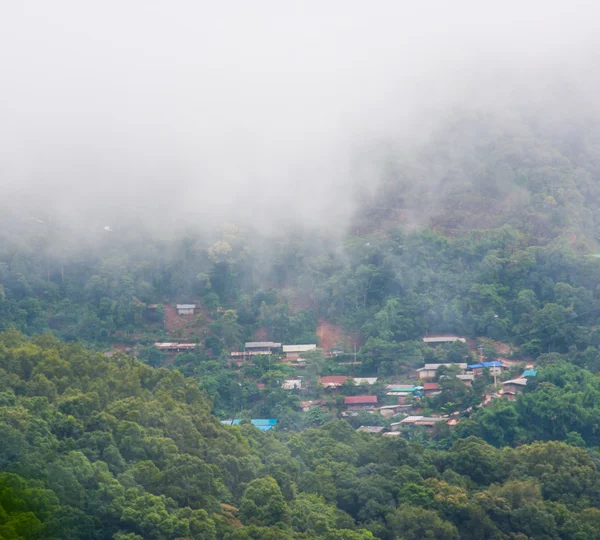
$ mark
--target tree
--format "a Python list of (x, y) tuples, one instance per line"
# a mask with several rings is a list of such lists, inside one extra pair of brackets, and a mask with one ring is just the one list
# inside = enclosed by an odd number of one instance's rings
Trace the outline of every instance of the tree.
[(240, 517), (244, 523), (255, 523), (265, 525), (274, 525), (280, 523), (287, 523), (289, 519), (289, 509), (279, 486), (274, 478), (268, 476), (253, 480), (249, 483), (242, 497), (240, 507)]
[(401, 504), (395, 512), (388, 516), (389, 530), (394, 538), (400, 538), (404, 540), (458, 540), (459, 536), (456, 527), (450, 523), (440, 518), (436, 512), (413, 506), (406, 504)]

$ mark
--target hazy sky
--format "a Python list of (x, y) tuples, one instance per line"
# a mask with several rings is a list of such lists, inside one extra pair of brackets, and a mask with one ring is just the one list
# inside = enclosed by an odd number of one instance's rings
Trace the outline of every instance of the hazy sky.
[[(202, 223), (248, 214), (267, 227), (281, 221), (343, 220), (352, 203), (347, 188), (354, 154), (374, 141), (391, 138), (405, 145), (422, 136), (444, 116), (459, 106), (501, 108), (524, 97), (533, 102), (551, 97), (556, 81), (594, 90), (598, 71), (600, 12), (596, 2), (558, 1), (485, 2), (477, 1), (262, 1), (211, 2), (175, 0), (31, 1), (5, 1), (0, 9), (0, 185), (6, 199), (20, 196), (84, 218), (98, 209), (165, 214), (186, 212)], [(375, 171), (360, 181), (377, 182)]]

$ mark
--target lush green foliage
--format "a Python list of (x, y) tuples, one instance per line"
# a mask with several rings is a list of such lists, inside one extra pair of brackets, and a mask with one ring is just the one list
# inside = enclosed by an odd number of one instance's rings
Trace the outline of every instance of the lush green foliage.
[[(122, 354), (109, 359), (44, 334), (29, 341), (12, 330), (0, 336), (0, 468), (0, 537), (8, 539), (61, 538), (135, 539), (216, 538), (232, 539), (309, 538), (336, 540), (447, 538), (514, 538), (518, 534), (533, 538), (580, 539), (600, 536), (600, 475), (596, 466), (597, 455), (561, 442), (537, 442), (512, 448), (497, 448), (458, 429), (449, 450), (429, 449), (406, 440), (358, 433), (347, 422), (338, 420), (297, 433), (261, 432), (249, 425), (225, 428), (210, 414), (210, 404), (194, 382), (171, 370), (152, 368)], [(484, 410), (480, 419), (483, 436), (503, 445), (514, 431), (523, 434), (538, 423), (540, 429), (528, 437), (554, 438), (538, 417), (521, 426), (528, 411), (541, 409), (553, 387), (568, 401), (576, 385), (584, 385), (581, 395), (592, 400), (598, 378), (563, 361), (541, 368), (538, 383), (515, 404)], [(565, 414), (561, 435), (572, 438), (575, 431), (585, 440), (590, 408), (582, 407), (580, 413)], [(514, 407), (519, 418), (514, 419), (501, 407)], [(571, 416), (582, 413), (581, 424)]]

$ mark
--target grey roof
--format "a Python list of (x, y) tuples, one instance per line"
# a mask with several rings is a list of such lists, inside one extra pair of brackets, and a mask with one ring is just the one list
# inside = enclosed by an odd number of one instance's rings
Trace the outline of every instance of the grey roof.
[(280, 348), (282, 343), (278, 343), (267, 341), (263, 342), (246, 342), (245, 345), (246, 348)]
[(455, 366), (462, 369), (466, 369), (468, 364), (464, 363), (439, 363), (437, 364), (425, 364), (423, 368), (420, 368), (415, 371), (437, 370), (440, 366), (451, 367)]
[(196, 304), (178, 304), (176, 305), (177, 309), (194, 309), (196, 308)]
[(285, 353), (306, 352), (311, 350), (315, 350), (318, 346), (315, 344), (302, 344), (300, 345), (283, 345), (283, 352)]
[(380, 426), (361, 426), (356, 430), (359, 431), (373, 433), (379, 433), (385, 429), (384, 427)]
[(503, 385), (512, 384), (523, 386), (527, 385), (527, 378), (523, 377), (519, 378), (505, 381), (502, 383)]
[(427, 337), (424, 337), (423, 340), (426, 343), (447, 343), (459, 341), (465, 343), (466, 339), (461, 337), (453, 336), (431, 336)]

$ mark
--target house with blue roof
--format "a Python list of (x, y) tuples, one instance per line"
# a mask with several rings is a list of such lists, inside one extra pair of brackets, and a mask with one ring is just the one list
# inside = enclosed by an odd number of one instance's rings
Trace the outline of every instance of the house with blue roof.
[[(277, 419), (251, 419), (250, 421), (252, 425), (253, 425), (258, 429), (262, 431), (266, 431), (272, 429), (277, 423)], [(230, 419), (221, 421), (222, 424), (227, 425), (238, 425), (241, 423), (241, 419)]]
[(485, 369), (488, 368), (491, 375), (500, 375), (506, 367), (499, 361), (487, 361), (479, 363), (470, 365), (466, 368), (471, 371), (475, 377), (482, 375)]

